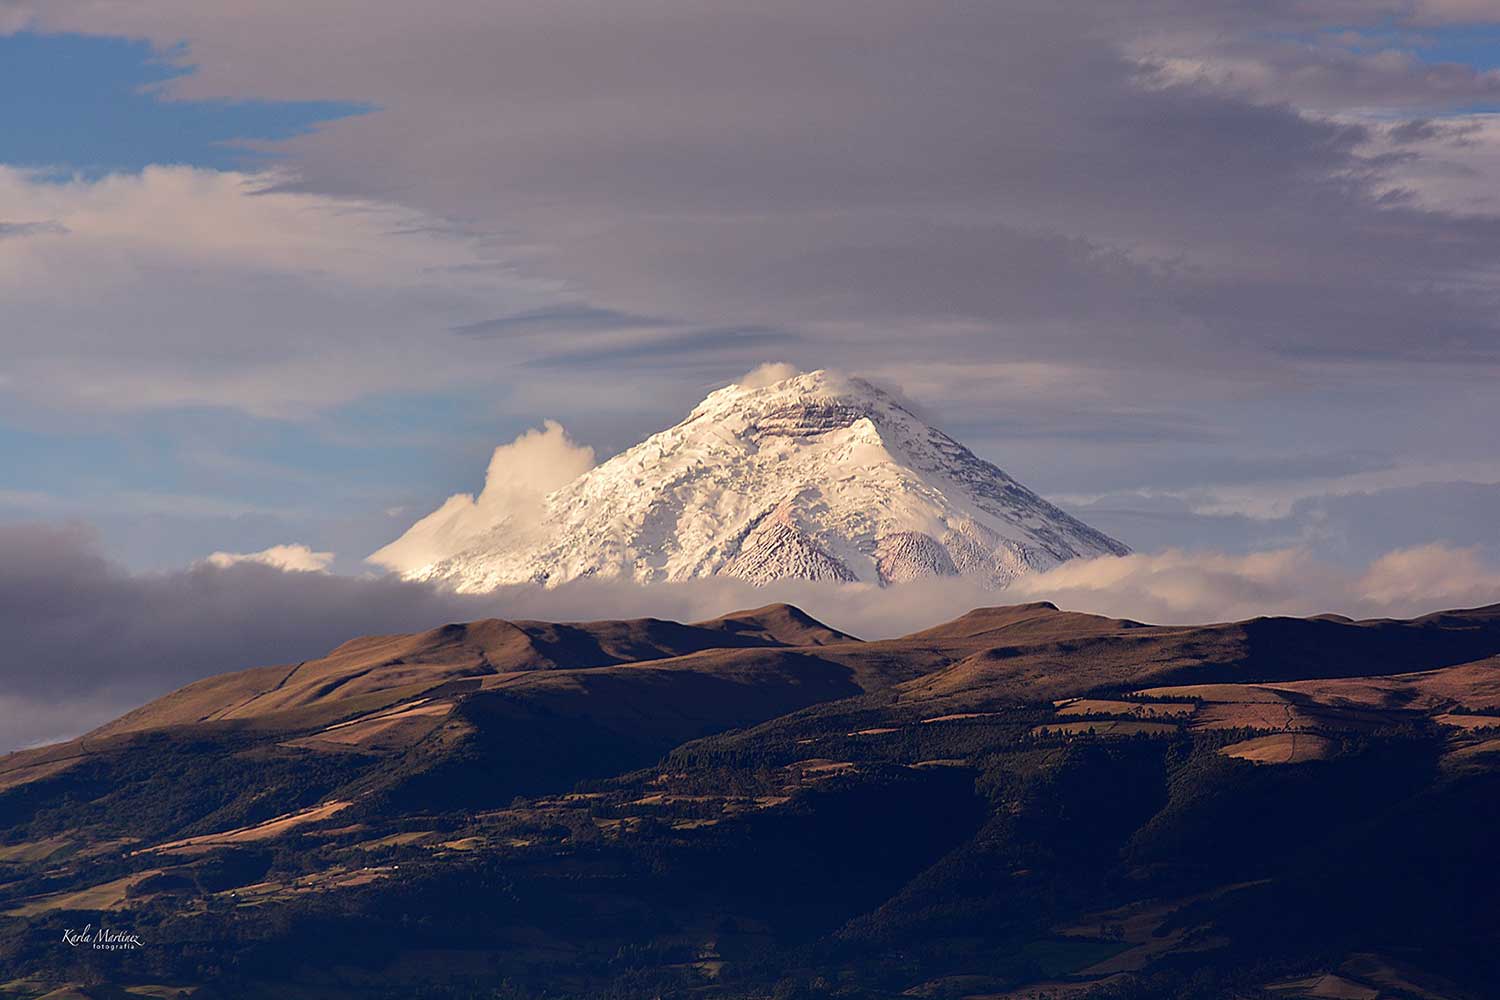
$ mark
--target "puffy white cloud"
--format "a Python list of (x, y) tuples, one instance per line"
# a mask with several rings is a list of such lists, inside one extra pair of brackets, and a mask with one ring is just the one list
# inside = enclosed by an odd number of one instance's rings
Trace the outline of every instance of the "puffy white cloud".
[(1314, 613), (1345, 608), (1349, 595), (1345, 580), (1300, 549), (1285, 549), (1242, 556), (1170, 550), (1161, 553), (1072, 561), (1050, 571), (1021, 579), (1006, 593), (1007, 599), (1048, 599), (1065, 607), (1154, 622), (1178, 623), (1241, 618), (1264, 614)]
[(796, 366), (783, 362), (767, 362), (756, 367), (736, 381), (739, 386), (746, 389), (761, 388), (796, 376), (802, 372)]
[(1193, 623), (1268, 615), (1346, 614), (1353, 617), (1411, 616), (1446, 607), (1475, 606), (1500, 602), (1500, 572), (1485, 566), (1476, 551), (1437, 543), (1390, 551), (1361, 572), (1321, 562), (1306, 549), (1294, 547), (1242, 555), (1177, 550), (1069, 562), (1050, 571), (1020, 579), (1002, 595), (1005, 600), (1048, 599), (1064, 607), (1158, 623)]
[(512, 442), (495, 448), (488, 465), (484, 486), (478, 496), (468, 493), (454, 494), (436, 510), (419, 520), (398, 539), (367, 557), (369, 562), (399, 573), (414, 573), (459, 553), (485, 532), (496, 531), (519, 535), (529, 529), (544, 497), (594, 467), (594, 449), (573, 442), (559, 423), (548, 420), (541, 429), (528, 430)]
[(277, 568), (286, 572), (327, 572), (335, 558), (335, 553), (314, 551), (307, 545), (300, 543), (275, 545), (254, 553), (213, 552), (205, 561), (214, 567), (225, 568), (242, 563), (257, 563)]
[(1488, 603), (1500, 600), (1500, 571), (1485, 564), (1476, 548), (1435, 543), (1392, 551), (1375, 560), (1357, 582), (1357, 593), (1381, 607), (1404, 608), (1419, 604), (1447, 604)]

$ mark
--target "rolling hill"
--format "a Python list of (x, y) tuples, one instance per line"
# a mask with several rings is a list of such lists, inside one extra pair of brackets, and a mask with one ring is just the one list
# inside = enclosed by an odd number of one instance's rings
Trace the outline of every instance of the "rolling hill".
[[(986, 609), (899, 639), (863, 643), (782, 604), (689, 624), (654, 620), (572, 623), (488, 620), (350, 641), (318, 659), (206, 678), (76, 740), (0, 759), (0, 996), (103, 995), (532, 997), (1482, 997), (1494, 979), (1500, 879), (1489, 862), (1500, 799), (1500, 605), (1400, 621), (1284, 618), (1172, 628), (1068, 612), (1045, 603)], [(146, 945), (122, 955), (58, 946), (63, 930), (88, 924), (129, 927)]]

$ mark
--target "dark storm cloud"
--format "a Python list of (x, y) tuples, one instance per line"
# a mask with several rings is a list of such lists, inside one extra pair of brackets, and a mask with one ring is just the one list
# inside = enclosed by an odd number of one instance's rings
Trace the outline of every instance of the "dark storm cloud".
[(64, 698), (111, 690), (128, 694), (174, 686), (194, 678), (255, 664), (286, 662), (313, 656), (357, 634), (429, 627), (456, 614), (475, 612), (478, 603), (389, 579), (336, 578), (316, 573), (287, 573), (259, 564), (242, 564), (225, 569), (203, 566), (168, 573), (132, 575), (103, 555), (93, 535), (83, 528), (32, 524), (0, 525), (0, 629), (7, 638), (0, 688), (7, 695)]

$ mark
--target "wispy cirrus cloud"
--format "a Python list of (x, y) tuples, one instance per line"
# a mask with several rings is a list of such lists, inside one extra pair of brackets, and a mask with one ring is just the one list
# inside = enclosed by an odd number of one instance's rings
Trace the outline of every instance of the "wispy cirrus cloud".
[[(1127, 364), (1224, 366), (1250, 358), (1284, 367), (1306, 350), (1339, 354), (1410, 340), (1414, 323), (1495, 332), (1477, 301), (1433, 284), (1496, 259), (1500, 228), (1386, 206), (1373, 198), (1391, 165), (1363, 153), (1369, 130), (1322, 115), (1378, 106), (1457, 109), (1500, 88), (1490, 71), (1422, 61), (1414, 48), (1371, 52), (1344, 37), (1414, 17), (1408, 5), (1282, 3), (1229, 9), (1171, 0), (917, 7), (903, 2), (762, 5), (733, 11), (623, 3), (601, 19), (587, 3), (491, 5), (455, 0), (423, 13), (392, 4), (370, 26), (333, 16), (340, 4), (206, 8), (183, 0), (156, 5), (62, 2), (31, 6), (35, 25), (185, 42), (198, 71), (172, 83), (181, 97), (359, 95), (383, 109), (289, 143), (304, 189), (362, 196), (390, 192), (438, 217), (460, 217), (506, 241), (536, 271), (574, 284), (598, 317), (659, 316), (705, 329), (752, 327), (822, 331), (806, 349), (838, 342), (829, 325), (861, 322), (860, 347), (896, 362), (921, 363), (913, 330), (939, 335), (948, 355), (1060, 360), (1088, 352)], [(1152, 75), (1170, 59), (1201, 70)], [(1248, 69), (1211, 71), (1233, 57)]]
[(273, 191), (278, 176), (158, 166), (139, 173), (63, 179), (0, 165), (0, 219), (32, 214), (47, 221), (0, 224), (0, 345), (7, 356), (5, 391), (39, 409), (68, 408), (123, 413), (195, 406), (227, 407), (258, 415), (283, 416), (325, 410), (372, 393), (407, 392), (474, 382), (501, 370), (493, 351), (466, 349), (459, 338), (437, 359), (423, 341), (446, 336), (445, 323), (548, 297), (537, 283), (463, 271), (463, 265), (488, 259), (476, 241), (451, 227), (411, 227), (422, 216), (392, 203)]

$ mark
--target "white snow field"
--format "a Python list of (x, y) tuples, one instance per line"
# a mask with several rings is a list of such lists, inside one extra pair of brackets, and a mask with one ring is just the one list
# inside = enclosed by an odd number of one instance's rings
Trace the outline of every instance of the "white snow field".
[[(551, 586), (590, 576), (654, 582), (729, 575), (760, 584), (785, 578), (893, 584), (933, 576), (964, 576), (998, 589), (1027, 572), (1045, 570), (1071, 558), (1128, 554), (1128, 548), (1055, 507), (911, 412), (898, 398), (860, 379), (816, 370), (761, 386), (731, 385), (712, 393), (683, 420), (537, 499), (541, 510), (503, 511), (491, 524), (453, 521), (449, 502), (371, 558), (409, 578), (443, 582), (461, 591), (480, 592), (521, 582)], [(427, 538), (443, 538), (441, 547), (422, 544)]]

